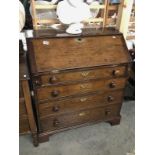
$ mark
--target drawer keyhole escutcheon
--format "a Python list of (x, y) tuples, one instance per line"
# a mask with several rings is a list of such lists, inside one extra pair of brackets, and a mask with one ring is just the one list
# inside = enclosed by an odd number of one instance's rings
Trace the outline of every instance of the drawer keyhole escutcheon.
[(76, 38), (76, 42), (81, 43), (85, 40), (82, 38)]
[(85, 116), (87, 114), (85, 112), (81, 112), (80, 114), (79, 112), (79, 116)]
[(80, 101), (83, 102), (87, 100), (87, 98), (81, 98)]
[(84, 77), (88, 76), (90, 72), (83, 72), (80, 74)]
[(43, 45), (49, 45), (49, 41), (45, 40), (43, 41)]

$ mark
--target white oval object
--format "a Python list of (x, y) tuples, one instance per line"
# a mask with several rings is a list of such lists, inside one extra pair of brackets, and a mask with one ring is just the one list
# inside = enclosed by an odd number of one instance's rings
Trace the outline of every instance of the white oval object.
[(25, 10), (23, 5), (19, 0), (19, 32), (22, 30), (25, 24)]
[(77, 24), (72, 24), (67, 28), (66, 32), (70, 34), (78, 34), (82, 33), (83, 24), (79, 23), (75, 23)]
[(57, 14), (60, 21), (64, 24), (78, 23), (82, 21), (91, 17), (90, 8), (89, 10), (89, 5), (88, 5), (85, 3), (81, 2), (77, 5), (79, 6), (74, 7), (70, 4), (68, 0), (64, 0), (64, 1), (59, 2), (57, 6)]
[[(93, 9), (90, 9), (91, 15), (94, 19), (98, 14), (100, 9), (95, 9), (97, 8)], [(96, 5), (94, 6), (99, 5), (99, 2), (98, 1), (95, 1), (91, 3), (90, 6)]]

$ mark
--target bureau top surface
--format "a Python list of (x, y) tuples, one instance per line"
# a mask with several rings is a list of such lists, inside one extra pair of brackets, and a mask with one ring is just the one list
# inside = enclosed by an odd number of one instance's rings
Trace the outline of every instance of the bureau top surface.
[[(119, 34), (121, 33), (117, 30), (110, 28), (97, 28), (99, 29), (93, 28), (86, 28), (85, 30), (84, 28), (81, 34), (74, 34), (76, 35), (66, 33), (65, 30), (66, 29), (58, 30), (49, 29), (43, 30), (34, 30), (33, 29), (32, 34), (30, 38), (36, 38), (34, 39), (41, 38), (53, 38), (66, 37), (70, 37), (85, 36), (89, 36), (104, 35), (112, 35)], [(28, 34), (27, 37), (29, 38)]]
[(68, 37), (63, 34), (61, 36), (57, 37), (34, 38), (28, 39), (28, 49), (31, 72), (34, 73), (49, 71), (56, 70), (62, 70), (79, 68), (109, 65), (116, 65), (125, 63), (129, 63), (131, 60), (122, 34), (118, 32), (114, 33), (109, 33), (105, 34), (101, 32), (96, 33), (94, 30), (94, 36), (92, 32), (88, 35), (86, 35), (82, 34), (78, 36), (74, 36)]

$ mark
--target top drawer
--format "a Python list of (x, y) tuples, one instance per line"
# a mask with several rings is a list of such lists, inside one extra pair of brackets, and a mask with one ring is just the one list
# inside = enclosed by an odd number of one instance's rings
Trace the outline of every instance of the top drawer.
[(106, 65), (110, 65), (123, 63), (127, 63), (130, 61), (130, 57), (128, 52), (122, 35), (118, 35), (112, 36), (113, 35), (109, 36), (103, 36), (81, 37), (76, 37), (60, 38), (40, 39), (36, 39), (32, 38), (28, 40), (29, 53), (30, 63), (32, 73), (42, 72), (55, 70), (56, 69), (61, 70), (66, 69), (70, 69), (88, 67)]
[(124, 66), (118, 66), (114, 67), (99, 67), (87, 70), (86, 69), (80, 70), (69, 71), (58, 73), (54, 73), (56, 74), (51, 73), (43, 75), (33, 77), (33, 82), (36, 87), (49, 85), (53, 84), (69, 82), (81, 81), (86, 80), (102, 78), (113, 78), (118, 77), (125, 76), (126, 72), (126, 67)]

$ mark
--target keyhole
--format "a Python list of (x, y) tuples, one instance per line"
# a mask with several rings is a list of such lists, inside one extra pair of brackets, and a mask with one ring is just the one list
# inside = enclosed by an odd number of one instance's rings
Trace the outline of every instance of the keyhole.
[(81, 41), (83, 40), (80, 38), (78, 38), (79, 43)]

